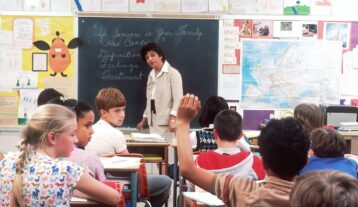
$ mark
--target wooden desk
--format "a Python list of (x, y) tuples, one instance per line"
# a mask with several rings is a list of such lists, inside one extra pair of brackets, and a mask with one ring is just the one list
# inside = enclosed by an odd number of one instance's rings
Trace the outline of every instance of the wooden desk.
[(139, 162), (132, 165), (128, 165), (124, 167), (120, 167), (119, 165), (115, 165), (115, 164), (109, 166), (104, 164), (104, 160), (106, 159), (110, 159), (107, 157), (102, 157), (100, 158), (104, 166), (104, 171), (107, 172), (115, 174), (119, 173), (121, 177), (125, 176), (126, 174), (130, 175), (127, 177), (130, 177), (130, 189), (123, 189), (122, 192), (127, 192), (131, 193), (132, 197), (132, 206), (134, 206), (135, 207), (137, 203), (137, 195), (138, 197), (137, 188), (137, 172), (139, 168), (140, 164)]
[(159, 165), (159, 172), (160, 174), (164, 173), (166, 176), (168, 173), (168, 147), (171, 145), (167, 142), (139, 142), (127, 141), (127, 148), (130, 153), (138, 153), (143, 155), (146, 163), (158, 163)]
[(70, 202), (70, 206), (73, 207), (77, 207), (77, 206), (81, 207), (90, 205), (91, 206), (103, 206), (105, 205), (91, 200), (79, 198), (77, 198), (73, 196)]
[(340, 134), (342, 134), (346, 141), (347, 145), (347, 152), (345, 153), (358, 154), (358, 131), (339, 131)]
[[(180, 172), (180, 170), (178, 174), (178, 163), (177, 144), (177, 139), (172, 139), (171, 147), (173, 147), (174, 151), (174, 158), (173, 181), (174, 179), (173, 188), (173, 207), (182, 207), (183, 202), (181, 194), (182, 189), (184, 181), (181, 179)], [(177, 181), (179, 177), (179, 196), (177, 200), (177, 188), (178, 186)]]

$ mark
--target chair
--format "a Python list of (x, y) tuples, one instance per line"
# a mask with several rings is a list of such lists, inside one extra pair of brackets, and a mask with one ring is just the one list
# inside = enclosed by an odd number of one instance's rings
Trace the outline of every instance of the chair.
[[(147, 175), (144, 158), (142, 154), (132, 153), (128, 154), (107, 154), (103, 156), (108, 157), (116, 156), (127, 157), (136, 157), (141, 158), (140, 161), (140, 165), (138, 171), (138, 176), (137, 189), (138, 195), (137, 202), (141, 202), (145, 203), (145, 207), (152, 207), (150, 202), (149, 199), (149, 192), (147, 179)], [(131, 194), (129, 193), (125, 193), (126, 192), (123, 193), (126, 201), (131, 199)]]

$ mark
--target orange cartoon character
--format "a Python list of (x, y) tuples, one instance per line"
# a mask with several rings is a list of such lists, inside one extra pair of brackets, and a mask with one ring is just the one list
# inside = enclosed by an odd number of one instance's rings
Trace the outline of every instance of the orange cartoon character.
[(67, 68), (71, 62), (71, 57), (69, 49), (73, 49), (78, 47), (79, 45), (79, 40), (78, 38), (74, 38), (66, 45), (64, 40), (63, 39), (59, 37), (60, 33), (61, 32), (56, 31), (56, 37), (52, 40), (52, 44), (51, 46), (46, 42), (41, 40), (33, 42), (33, 45), (37, 48), (41, 50), (49, 50), (49, 61), (48, 61), (50, 66), (54, 72), (51, 76), (55, 76), (58, 74), (56, 73), (61, 73), (62, 78), (67, 76), (64, 72)]

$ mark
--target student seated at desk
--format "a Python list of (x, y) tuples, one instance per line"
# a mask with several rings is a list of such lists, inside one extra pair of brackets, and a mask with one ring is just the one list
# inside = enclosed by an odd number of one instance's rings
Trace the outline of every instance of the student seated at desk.
[[(98, 155), (105, 154), (128, 154), (127, 146), (122, 131), (113, 127), (122, 125), (125, 117), (125, 109), (126, 101), (122, 92), (115, 88), (104, 88), (99, 91), (96, 97), (95, 104), (96, 102), (96, 107), (100, 116), (100, 120), (95, 124), (93, 125), (94, 133), (90, 141), (86, 147), (86, 150), (90, 150), (95, 151)], [(153, 207), (158, 207), (162, 206), (169, 196), (172, 182), (169, 177), (162, 175), (148, 175), (148, 185), (150, 197), (149, 200)]]
[[(195, 162), (200, 168), (205, 169), (215, 174), (222, 173), (228, 173), (232, 175), (253, 180), (261, 180), (265, 178), (265, 173), (261, 159), (252, 153), (251, 152), (242, 150), (236, 146), (238, 139), (242, 139), (242, 117), (236, 112), (228, 109), (220, 111), (215, 118), (214, 123), (213, 135), (214, 135), (218, 148), (212, 151), (200, 152), (196, 158)], [(193, 186), (189, 184), (189, 188)], [(191, 192), (193, 189), (189, 189)]]
[(289, 194), (293, 186), (295, 178), (299, 171), (306, 164), (309, 145), (309, 138), (298, 121), (292, 118), (285, 118), (280, 120), (274, 119), (270, 120), (266, 126), (261, 132), (259, 138), (259, 145), (265, 169), (268, 176), (263, 182), (257, 183), (255, 181), (225, 173), (216, 175), (195, 165), (193, 158), (193, 154), (189, 140), (189, 134), (190, 122), (200, 110), (200, 102), (196, 96), (188, 94), (181, 99), (177, 113), (178, 122), (177, 129), (178, 151), (181, 175), (201, 188), (212, 193), (222, 200), (228, 207), (256, 206), (289, 207)]
[[(213, 150), (217, 148), (217, 144), (216, 144), (214, 136), (213, 137), (214, 120), (217, 114), (221, 111), (229, 108), (229, 107), (225, 99), (219, 96), (211, 96), (206, 100), (205, 104), (200, 113), (199, 118), (199, 123), (203, 129), (195, 131), (190, 133), (190, 141), (192, 144), (194, 151), (200, 151)], [(242, 150), (250, 151), (250, 147), (244, 138), (238, 139), (236, 146)], [(241, 126), (236, 126), (241, 129)]]
[(36, 109), (36, 110), (30, 118), (22, 133), (23, 137), (19, 148), (19, 152), (9, 152), (0, 163), (0, 202), (1, 206), (70, 206), (70, 201), (74, 190), (76, 189), (88, 195), (97, 201), (110, 205), (118, 205), (120, 202), (120, 196), (118, 192), (93, 178), (82, 167), (72, 162), (63, 160), (59, 158), (70, 156), (73, 147), (73, 143), (77, 142), (76, 133), (77, 127), (76, 116), (72, 111), (65, 107), (53, 104), (46, 104)]
[(357, 176), (357, 170), (358, 166), (356, 161), (349, 159), (344, 157), (344, 153), (346, 148), (345, 140), (344, 140), (343, 136), (333, 129), (327, 128), (319, 128), (312, 131), (311, 138), (311, 144), (310, 157), (307, 164), (300, 172), (301, 175), (307, 172), (319, 170), (337, 170), (348, 174), (356, 178)]
[(195, 161), (195, 162), (199, 167), (215, 173), (229, 173), (235, 176), (245, 177), (254, 180), (260, 180), (265, 177), (265, 173), (261, 159), (250, 152), (242, 150), (236, 146), (238, 139), (242, 139), (242, 117), (236, 112), (228, 109), (220, 111), (215, 118), (213, 133), (219, 149), (204, 152), (200, 152)]
[(59, 98), (51, 99), (49, 103), (59, 104), (64, 106), (72, 110), (76, 113), (77, 127), (76, 134), (78, 141), (75, 145), (70, 157), (66, 158), (69, 160), (74, 162), (78, 164), (87, 170), (95, 178), (100, 181), (105, 181), (106, 179), (103, 166), (98, 156), (95, 152), (89, 151), (84, 149), (90, 140), (93, 133), (93, 129), (92, 126), (94, 122), (95, 116), (93, 111), (91, 107), (85, 103), (74, 99), (67, 99), (63, 98)]

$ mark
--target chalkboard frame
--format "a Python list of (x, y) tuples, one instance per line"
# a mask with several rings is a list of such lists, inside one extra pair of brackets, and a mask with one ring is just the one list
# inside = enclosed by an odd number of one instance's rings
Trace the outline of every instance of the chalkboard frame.
[[(78, 30), (79, 37), (82, 43), (78, 51), (78, 99), (89, 104), (95, 109), (94, 99), (97, 92), (104, 87), (115, 87), (119, 89), (123, 92), (127, 99), (126, 114), (126, 118), (123, 127), (128, 127), (133, 128), (141, 119), (145, 106), (145, 90), (147, 79), (150, 69), (139, 57), (139, 51), (142, 46), (150, 41), (157, 42), (163, 49), (167, 60), (173, 67), (177, 68), (182, 75), (184, 93), (190, 92), (198, 95), (203, 102), (209, 97), (218, 93), (219, 20), (215, 19), (164, 19), (142, 18), (95, 17), (78, 17)], [(133, 71), (137, 70), (141, 72), (133, 76), (123, 76), (127, 78), (139, 79), (131, 82), (114, 76), (105, 77), (102, 70), (102, 78), (97, 78), (101, 74), (96, 67), (98, 67), (98, 58), (102, 52), (99, 39), (107, 37), (101, 31), (112, 36), (130, 34), (134, 36), (138, 33), (143, 37), (152, 32), (152, 37), (140, 39), (139, 36), (134, 44), (138, 44), (130, 52), (129, 56), (134, 55), (133, 62), (123, 62), (133, 64), (126, 69)], [(113, 45), (109, 49), (113, 53), (116, 43), (124, 43), (124, 41), (114, 38), (119, 41), (112, 41), (108, 40), (107, 43)], [(175, 36), (176, 32), (175, 28), (183, 28), (181, 32), (186, 32), (187, 36)], [(114, 33), (116, 27), (123, 29), (124, 33)], [(191, 126), (198, 127), (196, 119)], [(197, 53), (194, 57), (193, 50)], [(122, 84), (117, 82), (128, 82)], [(122, 48), (118, 50), (127, 50)], [(174, 37), (170, 36), (171, 33)]]

